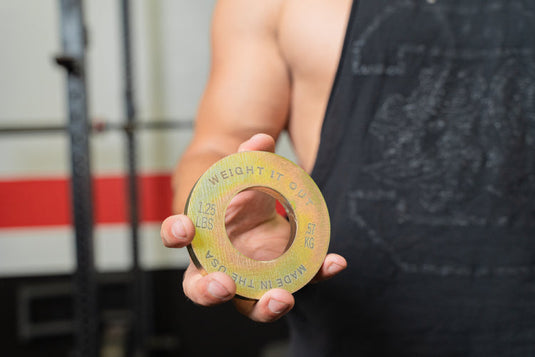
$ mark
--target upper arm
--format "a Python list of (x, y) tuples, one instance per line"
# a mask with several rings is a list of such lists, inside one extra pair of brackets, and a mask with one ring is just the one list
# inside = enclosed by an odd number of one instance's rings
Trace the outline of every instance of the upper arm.
[(210, 76), (197, 114), (195, 135), (189, 150), (221, 150), (223, 154), (233, 152), (241, 142), (258, 132), (264, 132), (276, 138), (285, 127), (288, 118), (290, 98), (290, 78), (287, 66), (280, 53), (277, 41), (277, 27), (280, 9), (283, 0), (252, 1), (248, 0), (220, 0), (215, 7), (212, 29), (212, 60)]
[(174, 210), (181, 213), (191, 188), (200, 175), (212, 164), (219, 159), (236, 151), (239, 145), (257, 133), (266, 133), (276, 139), (286, 126), (289, 111), (290, 95), (290, 78), (285, 62), (280, 54), (277, 39), (278, 12), (284, 0), (219, 0), (215, 8), (212, 27), (212, 60), (210, 76), (197, 114), (193, 139), (179, 161), (173, 176), (174, 198)]

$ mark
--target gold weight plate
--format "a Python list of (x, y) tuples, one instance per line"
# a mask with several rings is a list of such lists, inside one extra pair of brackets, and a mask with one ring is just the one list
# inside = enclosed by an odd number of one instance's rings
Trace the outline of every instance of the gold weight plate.
[[(195, 225), (195, 236), (188, 248), (189, 253), (195, 265), (205, 274), (220, 271), (226, 273), (236, 282), (237, 296), (245, 298), (258, 299), (267, 291), (274, 288), (282, 288), (292, 293), (304, 286), (314, 277), (320, 268), (327, 253), (330, 237), (330, 223), (328, 211), (322, 194), (310, 176), (296, 164), (278, 155), (269, 152), (252, 151), (233, 154), (222, 159), (209, 168), (199, 179), (190, 193), (185, 211)], [(267, 261), (254, 260), (239, 252), (231, 243), (225, 228), (225, 211), (231, 200), (240, 192), (250, 188), (269, 191), (286, 207), (293, 232), (293, 243), (279, 258)]]

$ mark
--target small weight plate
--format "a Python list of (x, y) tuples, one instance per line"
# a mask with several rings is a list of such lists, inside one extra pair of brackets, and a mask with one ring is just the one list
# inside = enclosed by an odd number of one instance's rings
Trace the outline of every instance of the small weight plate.
[[(267, 291), (274, 288), (282, 288), (292, 293), (304, 286), (313, 278), (320, 268), (327, 253), (330, 237), (330, 223), (328, 211), (322, 194), (310, 176), (296, 164), (276, 154), (258, 151), (235, 153), (222, 159), (209, 168), (199, 179), (190, 193), (185, 211), (195, 225), (195, 236), (188, 249), (193, 262), (204, 274), (219, 271), (226, 273), (236, 282), (237, 296), (252, 299), (258, 299)], [(289, 248), (279, 257), (268, 261), (254, 260), (239, 252), (231, 243), (226, 231), (225, 222), (225, 211), (231, 200), (239, 193), (248, 189), (255, 189), (268, 192), (282, 203), (286, 208), (292, 229), (293, 241)]]

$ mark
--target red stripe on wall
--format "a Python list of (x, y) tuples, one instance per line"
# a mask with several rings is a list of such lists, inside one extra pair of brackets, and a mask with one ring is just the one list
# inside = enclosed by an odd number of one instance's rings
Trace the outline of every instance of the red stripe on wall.
[[(61, 178), (57, 179), (45, 179), (23, 180), (0, 181), (0, 228), (19, 227), (52, 226), (63, 226), (71, 224), (71, 210), (70, 185), (67, 179)], [(94, 215), (96, 224), (109, 223), (123, 223), (128, 221), (127, 200), (127, 179), (122, 176), (105, 176), (94, 179)], [(142, 222), (160, 222), (171, 213), (172, 193), (169, 175), (143, 175), (139, 178), (140, 188), (139, 194), (140, 204), (140, 210), (139, 215)]]

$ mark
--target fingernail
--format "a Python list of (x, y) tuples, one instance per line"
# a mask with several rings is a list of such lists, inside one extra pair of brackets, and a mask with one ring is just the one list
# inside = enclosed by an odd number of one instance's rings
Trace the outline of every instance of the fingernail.
[(342, 270), (343, 268), (344, 267), (336, 263), (333, 263), (328, 266), (327, 271), (329, 273), (336, 273)]
[(268, 306), (269, 309), (272, 313), (279, 314), (286, 310), (288, 306), (287, 304), (282, 302), (275, 299), (270, 299)]
[(230, 293), (223, 285), (218, 282), (214, 280), (212, 280), (208, 285), (207, 289), (210, 294), (215, 297), (219, 299), (225, 299), (229, 297)]
[(171, 228), (172, 232), (173, 235), (177, 238), (182, 238), (182, 239), (186, 237), (186, 233), (185, 228), (181, 220), (178, 220), (174, 222)]

